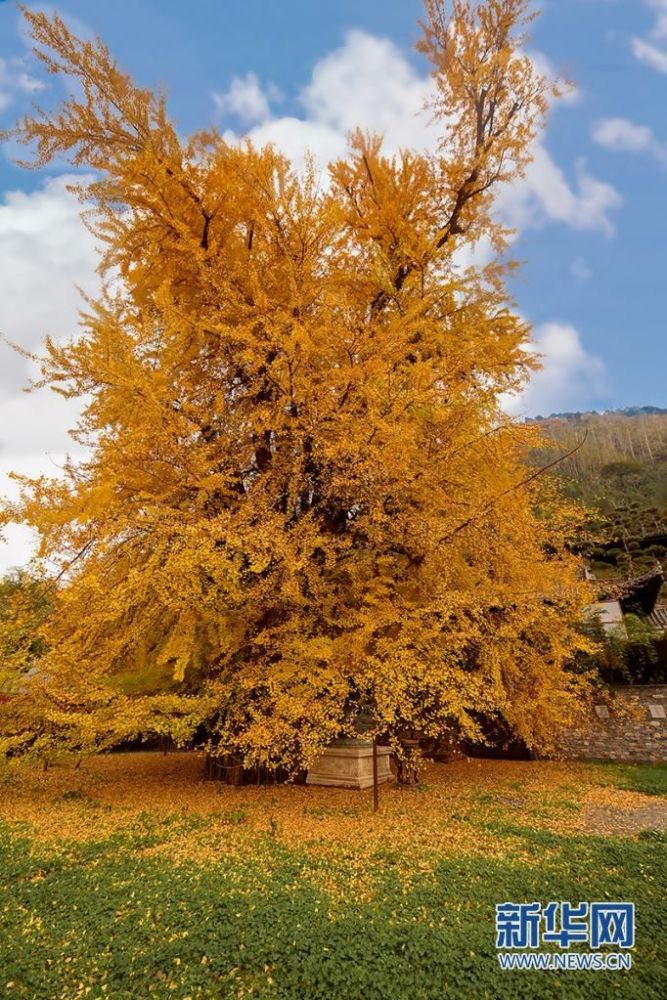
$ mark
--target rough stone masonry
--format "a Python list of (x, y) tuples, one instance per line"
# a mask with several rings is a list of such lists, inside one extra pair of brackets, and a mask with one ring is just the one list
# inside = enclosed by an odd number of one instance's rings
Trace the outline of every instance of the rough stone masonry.
[[(559, 739), (559, 756), (569, 759), (594, 760), (667, 762), (667, 685), (619, 686), (610, 687), (610, 700), (596, 703), (587, 722), (574, 729), (566, 730)], [(633, 703), (636, 707), (634, 715), (627, 712)]]

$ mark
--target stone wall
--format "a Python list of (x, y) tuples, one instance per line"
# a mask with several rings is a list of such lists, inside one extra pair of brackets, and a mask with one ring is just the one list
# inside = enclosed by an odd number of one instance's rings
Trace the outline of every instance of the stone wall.
[[(611, 696), (608, 703), (600, 701), (595, 707), (586, 725), (565, 732), (559, 742), (559, 755), (569, 759), (625, 761), (667, 761), (667, 685), (642, 685), (638, 686), (613, 686), (610, 690)], [(633, 717), (625, 711), (635, 701), (639, 717)]]

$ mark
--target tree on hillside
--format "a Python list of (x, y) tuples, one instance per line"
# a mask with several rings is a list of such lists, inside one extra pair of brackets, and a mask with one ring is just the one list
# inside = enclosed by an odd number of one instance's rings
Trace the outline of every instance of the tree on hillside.
[[(598, 414), (577, 414), (574, 420), (558, 418), (542, 421), (541, 426), (546, 436), (567, 452), (586, 436), (583, 445), (553, 470), (568, 495), (585, 506), (588, 511), (587, 537), (579, 542), (580, 549), (589, 559), (596, 577), (635, 576), (650, 571), (659, 562), (667, 569), (667, 482), (664, 471), (667, 448), (667, 415), (650, 406), (636, 413), (632, 410)], [(545, 449), (536, 449), (530, 461), (537, 466), (547, 461), (550, 452)]]
[[(302, 766), (332, 737), (352, 729), (360, 709), (372, 716), (376, 732), (479, 735), (479, 717), (498, 715), (531, 746), (542, 746), (577, 705), (583, 681), (567, 667), (582, 640), (574, 626), (587, 596), (563, 541), (574, 514), (547, 479), (523, 463), (539, 432), (502, 416), (500, 396), (521, 386), (531, 370), (527, 326), (512, 312), (504, 285), (506, 234), (491, 215), (495, 190), (522, 175), (547, 108), (549, 87), (522, 50), (528, 0), (453, 1), (428, 0), (420, 50), (431, 62), (435, 87), (432, 112), (443, 134), (436, 152), (385, 155), (381, 136), (356, 132), (324, 183), (312, 163), (299, 173), (276, 148), (227, 143), (215, 130), (180, 139), (160, 95), (139, 88), (120, 70), (102, 43), (78, 40), (56, 14), (24, 13), (46, 69), (67, 78), (70, 96), (56, 111), (36, 111), (15, 129), (39, 168), (58, 160), (95, 173), (77, 189), (104, 250), (105, 292), (87, 305), (78, 335), (65, 346), (46, 340), (42, 384), (83, 402), (75, 439), (90, 446), (90, 458), (66, 465), (62, 479), (23, 479), (22, 499), (4, 513), (38, 530), (42, 565), (55, 566), (54, 607), (44, 626), (42, 672), (20, 705), (22, 731), (41, 725), (70, 745), (100, 746), (142, 732), (171, 732), (178, 740), (201, 726), (220, 751), (236, 751), (247, 764)], [(489, 240), (500, 256), (485, 268), (457, 266), (458, 253), (481, 239)]]

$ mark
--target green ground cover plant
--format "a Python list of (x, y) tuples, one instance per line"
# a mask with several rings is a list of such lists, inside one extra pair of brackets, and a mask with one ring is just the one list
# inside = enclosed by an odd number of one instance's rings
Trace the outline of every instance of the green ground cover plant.
[[(461, 794), (459, 770), (434, 766), (425, 794), (384, 792), (382, 824), (407, 802), (416, 828), (426, 821), (422, 850), (408, 836), (385, 847), (371, 830), (365, 854), (355, 849), (371, 819), (365, 799), (359, 795), (356, 810), (348, 806), (349, 792), (323, 798), (297, 807), (296, 798), (311, 789), (215, 789), (206, 784), (215, 811), (197, 811), (170, 795), (171, 812), (128, 812), (124, 801), (113, 805), (59, 792), (57, 809), (76, 810), (90, 828), (85, 837), (44, 837), (37, 822), (3, 822), (0, 828), (0, 952), (2, 956), (0, 995), (28, 1000), (73, 1000), (80, 997), (143, 1000), (148, 997), (225, 998), (255, 997), (279, 1000), (523, 1000), (594, 1000), (612, 995), (633, 1000), (662, 1000), (665, 994), (664, 940), (667, 933), (665, 832), (646, 831), (634, 836), (600, 836), (571, 827), (574, 805), (583, 806), (582, 790), (611, 802), (646, 801), (629, 787), (656, 790), (666, 768), (522, 765), (528, 780), (514, 781), (521, 765), (485, 761), (468, 769), (469, 792)], [(629, 972), (505, 972), (497, 967), (493, 913), (496, 902), (540, 900), (628, 900), (637, 903), (637, 940)], [(437, 842), (437, 831), (456, 822), (461, 829), (456, 842), (446, 849)], [(327, 824), (349, 824), (350, 836), (332, 841)], [(290, 809), (295, 822), (307, 824), (300, 837), (288, 836)], [(449, 814), (439, 791), (449, 787), (457, 812)], [(551, 798), (540, 783), (530, 791), (533, 776), (554, 786)], [(96, 818), (120, 825), (95, 829)], [(480, 842), (495, 845), (488, 852), (475, 849)]]

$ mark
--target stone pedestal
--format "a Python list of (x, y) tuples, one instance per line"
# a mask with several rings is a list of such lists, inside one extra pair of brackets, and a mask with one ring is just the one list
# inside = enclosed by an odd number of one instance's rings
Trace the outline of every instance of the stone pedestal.
[[(373, 784), (373, 750), (371, 742), (357, 739), (341, 739), (331, 742), (314, 762), (307, 775), (306, 784), (362, 789), (370, 788)], [(378, 784), (385, 783), (393, 780), (390, 765), (390, 747), (377, 747)]]

